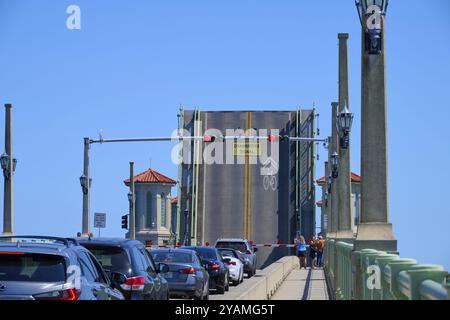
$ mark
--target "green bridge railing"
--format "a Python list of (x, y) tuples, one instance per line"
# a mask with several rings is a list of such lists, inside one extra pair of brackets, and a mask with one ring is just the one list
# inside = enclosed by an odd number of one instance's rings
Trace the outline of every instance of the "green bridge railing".
[(418, 264), (416, 260), (402, 258), (398, 255), (371, 249), (363, 249), (355, 256), (352, 244), (328, 239), (325, 248), (325, 268), (329, 284), (332, 288), (334, 299), (347, 300), (450, 300), (450, 275), (441, 265)]

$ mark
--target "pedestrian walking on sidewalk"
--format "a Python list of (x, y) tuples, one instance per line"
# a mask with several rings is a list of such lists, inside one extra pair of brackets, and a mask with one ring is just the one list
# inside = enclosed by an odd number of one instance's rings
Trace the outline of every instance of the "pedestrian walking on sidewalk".
[(294, 242), (296, 246), (297, 252), (297, 257), (299, 258), (300, 268), (300, 269), (305, 268), (305, 271), (307, 266), (306, 260), (307, 248), (306, 246), (304, 237), (302, 235), (298, 238), (300, 239), (294, 239)]
[(315, 236), (313, 235), (311, 235), (311, 237), (307, 244), (309, 247), (310, 266), (311, 270), (315, 269), (315, 262), (317, 249)]
[(323, 250), (325, 245), (325, 241), (322, 236), (319, 236), (317, 242), (316, 240), (317, 254), (317, 259), (316, 266), (319, 267), (323, 267)]

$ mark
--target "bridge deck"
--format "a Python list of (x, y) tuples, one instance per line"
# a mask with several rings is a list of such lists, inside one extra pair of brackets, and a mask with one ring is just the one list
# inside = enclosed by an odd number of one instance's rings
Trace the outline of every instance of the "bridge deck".
[(324, 270), (321, 269), (309, 270), (300, 270), (296, 269), (291, 272), (271, 299), (272, 300), (329, 300)]

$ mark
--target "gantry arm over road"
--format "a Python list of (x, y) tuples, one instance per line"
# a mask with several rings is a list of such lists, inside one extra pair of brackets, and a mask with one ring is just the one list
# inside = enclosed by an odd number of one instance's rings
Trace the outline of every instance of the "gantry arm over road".
[(100, 138), (96, 140), (90, 139), (89, 142), (91, 144), (99, 143), (100, 144), (104, 143), (121, 142), (147, 142), (170, 141), (190, 141), (200, 140), (206, 142), (214, 142), (217, 138), (223, 140), (267, 140), (270, 142), (274, 142), (278, 139), (283, 142), (287, 141), (292, 142), (302, 141), (309, 142), (322, 142), (327, 143), (329, 138), (310, 138), (304, 137), (282, 136), (277, 137), (272, 135), (266, 136), (244, 136), (246, 135), (238, 136), (212, 136), (206, 135), (204, 136), (186, 136), (164, 137), (153, 137), (131, 138), (126, 138), (106, 139)]
[(83, 194), (82, 233), (83, 236), (88, 236), (90, 232), (89, 217), (90, 193), (91, 181), (92, 181), (90, 173), (90, 145), (94, 144), (113, 143), (140, 142), (166, 142), (195, 141), (201, 141), (207, 143), (214, 142), (219, 139), (223, 141), (228, 140), (250, 140), (276, 142), (298, 142), (302, 141), (309, 142), (322, 142), (327, 145), (329, 139), (288, 136), (277, 136), (273, 135), (261, 136), (256, 135), (252, 136), (241, 135), (237, 136), (227, 136), (199, 135), (189, 136), (179, 135), (155, 137), (120, 138), (108, 139), (104, 139), (102, 135), (97, 139), (92, 139), (88, 137), (84, 137), (84, 167), (83, 174), (80, 178)]

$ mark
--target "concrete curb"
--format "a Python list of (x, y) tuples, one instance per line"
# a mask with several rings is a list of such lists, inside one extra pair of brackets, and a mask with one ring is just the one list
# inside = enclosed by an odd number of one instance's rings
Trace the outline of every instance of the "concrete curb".
[(299, 262), (297, 256), (285, 256), (259, 272), (253, 277), (247, 280), (236, 288), (237, 290), (219, 299), (220, 300), (267, 300), (272, 297), (292, 270), (299, 267)]

